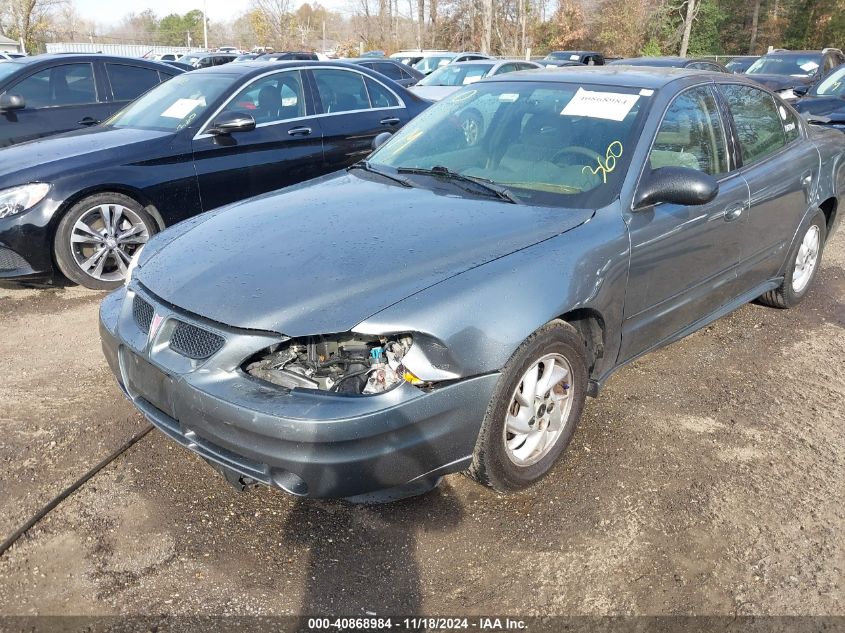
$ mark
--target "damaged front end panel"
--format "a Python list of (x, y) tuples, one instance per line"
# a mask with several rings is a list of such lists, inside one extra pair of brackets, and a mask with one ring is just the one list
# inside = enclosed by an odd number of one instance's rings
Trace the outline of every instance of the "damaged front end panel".
[(408, 334), (385, 337), (360, 336), (353, 333), (343, 335), (311, 337), (291, 340), (273, 347), (250, 360), (244, 368), (247, 373), (257, 378), (288, 389), (304, 388), (356, 395), (376, 394), (389, 390), (404, 381), (419, 385), (422, 381), (404, 367), (402, 361), (414, 342)]

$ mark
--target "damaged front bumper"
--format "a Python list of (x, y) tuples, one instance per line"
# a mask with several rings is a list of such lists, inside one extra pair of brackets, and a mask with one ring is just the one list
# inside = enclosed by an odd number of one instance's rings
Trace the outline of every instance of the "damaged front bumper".
[[(386, 498), (403, 496), (403, 490), (425, 490), (445, 474), (465, 469), (469, 464), (484, 413), (499, 374), (469, 378), (424, 391), (405, 383), (382, 394), (362, 396), (338, 394), (308, 389), (286, 390), (253, 378), (240, 369), (244, 359), (283, 337), (276, 334), (242, 331), (212, 323), (161, 302), (141, 287), (117, 290), (103, 301), (100, 313), (100, 330), (104, 353), (123, 390), (141, 412), (163, 433), (229, 473), (239, 473), (241, 482), (260, 482), (302, 497), (358, 497), (384, 492)], [(225, 340), (219, 350), (202, 362), (181, 355), (168, 342), (179, 323), (189, 323)], [(137, 293), (154, 309), (152, 333), (145, 332), (133, 307)]]

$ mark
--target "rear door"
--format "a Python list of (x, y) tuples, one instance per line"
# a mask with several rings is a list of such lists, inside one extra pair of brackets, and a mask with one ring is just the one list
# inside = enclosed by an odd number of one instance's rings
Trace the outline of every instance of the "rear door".
[(399, 96), (385, 84), (363, 73), (351, 69), (331, 68), (317, 68), (310, 71), (313, 82), (316, 104), (321, 116), (325, 150), (326, 170), (331, 171), (342, 169), (368, 155), (372, 150), (372, 139), (380, 133), (387, 131), (393, 132), (407, 122), (408, 114)]
[(752, 288), (775, 276), (783, 263), (793, 235), (810, 204), (819, 175), (820, 161), (818, 151), (805, 137), (802, 124), (790, 109), (766, 91), (752, 86), (726, 83), (719, 85), (732, 116), (743, 167), (741, 171), (750, 189), (750, 208), (747, 221), (750, 229), (743, 244), (740, 274), (747, 288)]
[(284, 70), (256, 78), (238, 91), (211, 121), (224, 112), (242, 112), (251, 114), (257, 123), (254, 130), (221, 136), (213, 136), (206, 133), (207, 123), (193, 141), (193, 152), (204, 209), (210, 209), (235, 201), (300, 182), (324, 173), (322, 137), (320, 120), (314, 116), (313, 105), (309, 100), (304, 78), (300, 70)]
[(89, 62), (59, 63), (33, 72), (8, 88), (6, 94), (23, 96), (25, 103), (24, 109), (5, 112), (0, 115), (0, 147), (85, 127), (100, 121), (108, 116), (110, 107), (95, 79), (94, 63)]
[(172, 74), (161, 73), (157, 70), (142, 66), (124, 63), (106, 62), (104, 66), (110, 92), (111, 105), (109, 114), (118, 110), (161, 82), (171, 78)]

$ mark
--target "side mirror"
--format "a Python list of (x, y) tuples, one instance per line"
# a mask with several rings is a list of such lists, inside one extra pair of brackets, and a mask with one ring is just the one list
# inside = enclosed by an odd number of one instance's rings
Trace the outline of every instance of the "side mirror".
[(698, 170), (681, 167), (661, 167), (646, 174), (640, 185), (634, 201), (634, 210), (662, 202), (688, 206), (705, 204), (713, 200), (717, 195), (719, 188), (718, 182), (710, 175)]
[(0, 111), (8, 111), (19, 110), (25, 108), (25, 101), (22, 96), (13, 94), (4, 94), (0, 96)]
[(372, 150), (376, 150), (386, 142), (392, 136), (392, 132), (381, 132), (373, 138), (372, 143)]
[(228, 135), (234, 132), (247, 132), (255, 129), (256, 125), (255, 119), (249, 113), (234, 111), (223, 113), (214, 120), (206, 132), (213, 135)]
[(801, 87), (797, 87), (793, 88), (793, 92), (796, 96), (801, 97), (805, 96), (809, 90), (809, 86), (799, 86)]

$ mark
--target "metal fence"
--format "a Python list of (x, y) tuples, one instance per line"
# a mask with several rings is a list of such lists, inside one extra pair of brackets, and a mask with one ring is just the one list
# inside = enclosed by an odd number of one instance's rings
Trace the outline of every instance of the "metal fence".
[(152, 55), (178, 52), (185, 53), (191, 50), (185, 47), (176, 47), (130, 44), (73, 43), (60, 42), (56, 43), (46, 43), (46, 53), (66, 53), (70, 52), (81, 53), (99, 53), (132, 57), (152, 57)]

